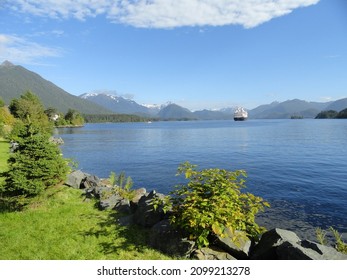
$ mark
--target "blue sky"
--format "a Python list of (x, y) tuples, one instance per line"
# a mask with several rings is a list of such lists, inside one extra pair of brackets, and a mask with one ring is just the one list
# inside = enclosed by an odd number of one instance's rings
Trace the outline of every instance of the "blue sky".
[(132, 98), (138, 103), (159, 104), (171, 101), (192, 110), (221, 108), (239, 105), (250, 109), (262, 104), (296, 98), (321, 102), (347, 97), (347, 0), (136, 0), (129, 1), (113, 0), (1, 0), (0, 5), (0, 61), (9, 60), (39, 74), (75, 96), (94, 91), (107, 91)]

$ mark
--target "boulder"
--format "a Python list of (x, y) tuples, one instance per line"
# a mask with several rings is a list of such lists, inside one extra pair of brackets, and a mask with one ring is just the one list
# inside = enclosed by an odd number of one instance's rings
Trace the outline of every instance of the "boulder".
[(250, 254), (250, 251), (252, 243), (250, 239), (246, 236), (245, 232), (239, 231), (232, 232), (230, 229), (226, 229), (224, 233), (225, 237), (217, 236), (217, 237), (215, 242), (216, 246), (222, 249), (233, 256), (238, 259), (248, 259)]
[(195, 242), (189, 241), (181, 231), (172, 227), (168, 219), (161, 221), (153, 226), (150, 230), (149, 237), (149, 245), (154, 248), (161, 251), (166, 254), (171, 256), (188, 257), (192, 254), (195, 246)]
[(65, 183), (66, 185), (76, 189), (79, 189), (81, 185), (81, 183), (88, 175), (79, 170), (76, 170), (67, 175), (67, 177)]
[(117, 203), (113, 209), (114, 209), (121, 213), (131, 214), (132, 212), (131, 213), (130, 201), (127, 199), (123, 199), (118, 202), (120, 203)]
[(194, 252), (193, 257), (194, 259), (203, 260), (236, 260), (236, 258), (235, 258), (231, 255), (217, 247), (207, 247), (199, 249), (195, 251)]
[(279, 260), (347, 260), (347, 255), (340, 253), (332, 247), (326, 246), (307, 240), (301, 241), (297, 235), (293, 232), (281, 229), (275, 228), (263, 234), (259, 242), (255, 248), (251, 258), (254, 259)]
[(96, 176), (94, 175), (87, 175), (82, 181), (80, 187), (82, 189), (94, 189), (102, 186), (100, 179)]
[(146, 195), (146, 190), (145, 188), (135, 189), (135, 194), (133, 198), (130, 202), (130, 206), (132, 214), (133, 213), (135, 213), (138, 207), (138, 203), (142, 197)]
[(114, 194), (109, 197), (104, 199), (101, 199), (99, 202), (99, 208), (100, 210), (115, 209), (118, 204), (123, 200), (123, 198), (117, 194)]
[(135, 194), (132, 200), (131, 201), (136, 204), (137, 204), (142, 197), (143, 196), (146, 194), (146, 189), (144, 188), (140, 188), (135, 190)]
[(137, 209), (136, 210), (134, 214), (134, 222), (139, 225), (146, 227), (151, 227), (157, 223), (164, 218), (165, 215), (161, 207), (155, 210), (152, 204), (151, 204), (154, 197), (159, 197), (163, 198), (166, 197), (162, 194), (156, 193), (154, 190), (147, 195), (142, 196), (138, 203)]
[(90, 192), (95, 198), (102, 200), (102, 199), (106, 199), (112, 196), (114, 193), (113, 189), (111, 187), (100, 185), (102, 186), (98, 186), (92, 189), (86, 189), (86, 192)]
[(285, 242), (289, 244), (296, 244), (301, 241), (298, 236), (294, 232), (278, 228), (276, 228), (271, 230), (264, 233), (261, 238), (259, 242), (255, 247), (251, 257), (253, 259), (275, 260), (278, 259), (277, 250), (278, 246), (279, 246)]
[(308, 240), (304, 240), (299, 242), (298, 244), (291, 244), (287, 242), (280, 245), (277, 250), (277, 254), (279, 259), (284, 260), (307, 260), (305, 259), (312, 260), (347, 260), (347, 255), (339, 252), (332, 247), (322, 245)]

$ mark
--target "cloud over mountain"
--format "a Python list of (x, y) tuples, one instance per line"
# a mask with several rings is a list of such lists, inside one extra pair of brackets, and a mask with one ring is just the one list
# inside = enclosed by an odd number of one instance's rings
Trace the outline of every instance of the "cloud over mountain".
[(6, 6), (16, 12), (28, 13), (33, 15), (60, 19), (75, 18), (81, 20), (100, 15), (104, 15), (111, 21), (137, 27), (150, 28), (171, 28), (187, 26), (209, 26), (240, 25), (246, 28), (252, 28), (270, 20), (290, 13), (297, 8), (318, 4), (319, 0), (138, 0), (134, 1), (118, 0), (102, 0), (98, 1), (86, 0), (66, 0), (62, 1), (48, 0), (5, 0)]

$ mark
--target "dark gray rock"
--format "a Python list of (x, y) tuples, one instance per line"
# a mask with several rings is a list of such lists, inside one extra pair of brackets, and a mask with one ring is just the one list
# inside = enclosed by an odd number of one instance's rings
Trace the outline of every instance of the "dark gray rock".
[(153, 226), (150, 230), (149, 237), (149, 245), (154, 248), (161, 251), (166, 254), (172, 256), (189, 257), (192, 253), (195, 246), (195, 242), (189, 241), (183, 233), (177, 229), (173, 228), (170, 224), (169, 220), (163, 220)]
[(255, 247), (251, 257), (253, 259), (257, 259), (274, 260), (278, 259), (277, 250), (278, 246), (279, 246), (285, 242), (287, 242), (290, 244), (296, 244), (301, 241), (298, 236), (294, 232), (277, 228), (271, 230), (264, 233), (261, 238), (259, 242)]
[(67, 177), (65, 183), (66, 185), (76, 189), (79, 189), (81, 185), (81, 183), (88, 175), (79, 170), (76, 170), (67, 175)]
[(118, 204), (120, 204), (123, 199), (122, 197), (117, 194), (115, 194), (105, 199), (101, 199), (99, 202), (99, 208), (100, 210), (115, 209)]
[(238, 259), (248, 259), (250, 254), (250, 251), (252, 243), (250, 239), (248, 238), (244, 232), (238, 231), (232, 232), (231, 230), (227, 229), (226, 229), (224, 233), (225, 237), (217, 236), (217, 237), (215, 242), (216, 246), (222, 249), (233, 256)]
[(82, 189), (94, 189), (102, 186), (100, 179), (96, 176), (94, 175), (87, 175), (82, 181), (80, 187)]
[(153, 191), (148, 194), (149, 195), (142, 196), (138, 203), (137, 209), (136, 210), (134, 214), (134, 222), (139, 225), (146, 227), (151, 227), (157, 223), (165, 217), (165, 215), (161, 207), (155, 210), (152, 204), (152, 201), (154, 197), (158, 197), (162, 198), (166, 197), (162, 194), (156, 193), (157, 192)]
[(264, 233), (263, 236), (255, 248), (251, 258), (253, 259), (280, 260), (347, 260), (347, 255), (340, 253), (332, 247), (326, 246), (307, 240), (301, 241), (297, 235), (293, 232), (277, 228)]
[(135, 194), (133, 198), (130, 202), (130, 208), (132, 213), (135, 213), (138, 207), (138, 203), (142, 197), (146, 195), (146, 190), (145, 188), (142, 188), (135, 190)]
[(122, 213), (129, 214), (133, 213), (131, 212), (130, 201), (127, 199), (123, 199), (119, 201), (119, 203), (115, 205), (114, 209), (119, 212)]
[(235, 258), (231, 255), (217, 247), (205, 247), (207, 248), (202, 248), (195, 251), (194, 252), (193, 257), (194, 259), (203, 260), (236, 260), (236, 258)]
[(286, 242), (280, 245), (277, 250), (277, 254), (279, 257), (279, 259), (286, 260), (303, 260), (307, 259), (312, 260), (347, 260), (347, 255), (339, 252), (333, 247), (325, 246), (308, 240), (304, 240), (296, 244), (290, 244)]
[(88, 192), (90, 192), (90, 190), (93, 196), (98, 199), (106, 199), (110, 197), (114, 194), (114, 192), (112, 188), (107, 186), (99, 186), (93, 189), (87, 189), (85, 190)]

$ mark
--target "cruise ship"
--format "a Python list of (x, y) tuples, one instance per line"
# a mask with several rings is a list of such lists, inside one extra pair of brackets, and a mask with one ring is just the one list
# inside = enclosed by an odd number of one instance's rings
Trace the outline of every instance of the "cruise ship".
[(243, 121), (247, 119), (248, 117), (248, 113), (243, 107), (239, 107), (235, 110), (234, 115), (234, 120), (237, 121)]

